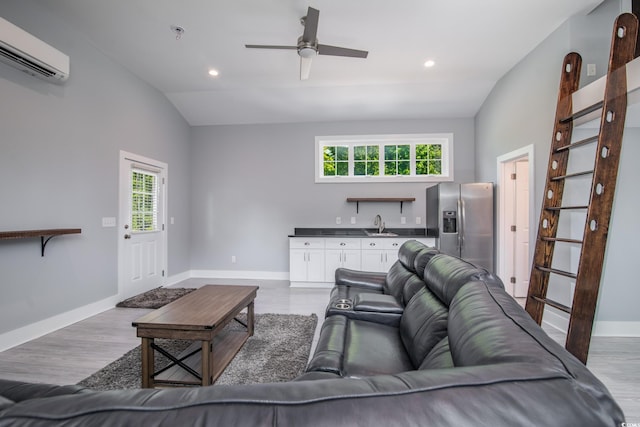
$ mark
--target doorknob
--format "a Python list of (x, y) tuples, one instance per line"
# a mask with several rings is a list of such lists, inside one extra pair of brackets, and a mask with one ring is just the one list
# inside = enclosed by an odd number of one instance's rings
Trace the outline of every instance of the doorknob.
[(131, 237), (131, 235), (129, 234), (125, 234), (124, 237), (124, 239), (130, 239)]

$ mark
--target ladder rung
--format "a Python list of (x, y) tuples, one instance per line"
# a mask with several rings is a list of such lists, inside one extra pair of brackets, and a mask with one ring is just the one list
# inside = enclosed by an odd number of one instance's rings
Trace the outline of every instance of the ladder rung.
[(602, 108), (604, 104), (604, 100), (583, 109), (575, 113), (568, 117), (563, 118), (559, 121), (562, 123), (566, 123), (572, 121), (576, 119), (584, 116), (590, 113), (598, 110)]
[(571, 308), (563, 304), (561, 304), (557, 302), (546, 298), (542, 298), (535, 296), (531, 296), (531, 298), (538, 302), (549, 305), (555, 308), (567, 313), (571, 313)]
[(583, 242), (582, 240), (563, 238), (562, 238), (542, 237), (541, 236), (541, 240), (545, 241), (556, 242), (573, 243), (578, 244), (582, 244)]
[(569, 206), (549, 207), (545, 207), (545, 209), (553, 211), (567, 210), (571, 210), (588, 209), (589, 206), (587, 205), (583, 205), (585, 206)]
[(548, 268), (543, 266), (537, 265), (535, 265), (535, 268), (542, 271), (550, 273), (556, 274), (575, 279), (577, 278), (577, 275), (573, 273), (564, 271), (565, 270), (560, 270), (552, 268)]
[(588, 138), (578, 141), (559, 147), (555, 149), (555, 152), (559, 152), (562, 151), (579, 147), (597, 141), (599, 137), (599, 135), (595, 135)]
[(564, 179), (593, 174), (594, 170), (587, 170), (589, 171), (585, 171), (568, 174), (550, 178), (553, 181), (558, 181)]

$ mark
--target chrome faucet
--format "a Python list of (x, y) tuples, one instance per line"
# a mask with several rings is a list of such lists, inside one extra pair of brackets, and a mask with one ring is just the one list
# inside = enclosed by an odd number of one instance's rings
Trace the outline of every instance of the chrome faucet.
[(378, 228), (378, 233), (382, 233), (385, 227), (385, 223), (382, 220), (381, 216), (379, 214), (375, 216), (374, 222), (374, 226), (377, 226)]

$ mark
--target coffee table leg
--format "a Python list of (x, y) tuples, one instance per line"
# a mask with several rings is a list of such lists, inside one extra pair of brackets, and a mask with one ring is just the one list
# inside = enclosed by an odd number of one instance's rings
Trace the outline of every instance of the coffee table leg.
[(253, 336), (254, 332), (254, 302), (252, 301), (247, 307), (247, 331), (249, 336)]
[(207, 386), (212, 384), (213, 358), (212, 341), (202, 341), (202, 348), (201, 352), (202, 362), (202, 386)]
[(154, 388), (154, 382), (152, 377), (155, 368), (154, 365), (154, 351), (151, 345), (155, 339), (152, 338), (142, 338), (141, 350), (142, 356), (142, 388)]

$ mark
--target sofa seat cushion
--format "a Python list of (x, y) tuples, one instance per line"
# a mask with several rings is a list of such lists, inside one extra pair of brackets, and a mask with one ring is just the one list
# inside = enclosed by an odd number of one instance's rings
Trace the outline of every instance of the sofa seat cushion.
[(345, 377), (358, 377), (385, 374), (393, 374), (415, 369), (403, 345), (397, 328), (366, 321), (351, 320), (347, 329), (343, 367)]
[(0, 411), (8, 407), (13, 405), (15, 402), (5, 397), (1, 396), (0, 397)]
[(322, 326), (316, 350), (307, 367), (306, 372), (327, 372), (339, 375), (343, 377), (357, 377), (384, 374), (393, 374), (415, 369), (403, 346), (397, 327), (367, 321), (351, 319), (344, 315), (336, 314), (325, 319)]

